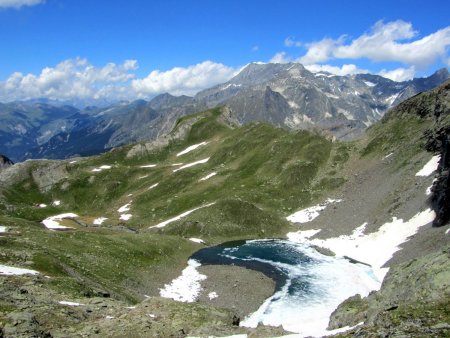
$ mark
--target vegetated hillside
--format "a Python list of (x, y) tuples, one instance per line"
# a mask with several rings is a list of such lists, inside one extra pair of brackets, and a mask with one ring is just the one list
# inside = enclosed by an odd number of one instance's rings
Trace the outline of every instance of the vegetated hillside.
[[(58, 161), (26, 161), (0, 172), (0, 223), (7, 229), (0, 239), (2, 249), (0, 264), (34, 269), (40, 272), (38, 276), (1, 277), (0, 323), (6, 336), (28, 336), (48, 333), (68, 335), (78, 331), (88, 335), (226, 335), (250, 331), (232, 326), (233, 311), (227, 309), (212, 309), (211, 304), (184, 304), (155, 298), (139, 303), (145, 295), (156, 296), (160, 287), (179, 275), (190, 255), (203, 246), (188, 239), (194, 237), (202, 239), (209, 245), (233, 239), (284, 237), (288, 231), (322, 227), (321, 236), (332, 237), (350, 233), (364, 222), (368, 222), (368, 231), (373, 231), (394, 216), (408, 219), (427, 206), (426, 189), (434, 177), (418, 178), (413, 175), (432, 157), (425, 149), (438, 131), (449, 126), (448, 109), (438, 116), (397, 110), (370, 129), (362, 141), (334, 142), (316, 133), (279, 129), (263, 122), (237, 127), (231, 111), (218, 108), (179, 119), (171, 135), (157, 141), (122, 147), (99, 156)], [(441, 253), (448, 243), (441, 228), (426, 227), (392, 261), (392, 276), (413, 258)], [(344, 201), (327, 209), (314, 221), (303, 225), (291, 224), (284, 218), (297, 210), (321, 202), (330, 197), (340, 197)], [(448, 314), (439, 310), (448, 307), (448, 298), (442, 297), (433, 308), (419, 308), (415, 318), (426, 316), (421, 310), (431, 312), (419, 328), (407, 327), (414, 333), (449, 320)], [(50, 231), (40, 223), (44, 218), (64, 212), (77, 213), (59, 223), (70, 228), (63, 231)], [(408, 321), (400, 312), (391, 312), (390, 322), (370, 321), (363, 328), (369, 335), (377, 331), (386, 323), (391, 327)], [(433, 92), (422, 94), (411, 100), (419, 100), (429, 94), (428, 102), (437, 102), (431, 112), (448, 103), (448, 84)], [(89, 312), (82, 307), (67, 309), (56, 301), (73, 300), (87, 305)], [(419, 299), (413, 294), (410, 298), (398, 297), (398, 307), (414, 305)], [(437, 290), (432, 283), (423, 286), (433, 294), (446, 295), (448, 284)], [(259, 337), (280, 335), (270, 329), (260, 328), (255, 335)], [(397, 280), (389, 275), (382, 290), (389, 290), (389, 280)], [(126, 306), (133, 303), (137, 306), (132, 316)], [(419, 270), (425, 259), (409, 266)], [(405, 285), (413, 281), (409, 278), (401, 277)], [(113, 323), (104, 317), (108, 315), (117, 318)], [(339, 319), (337, 325), (345, 326), (345, 319)], [(423, 302), (431, 300), (423, 293)], [(100, 217), (108, 218), (98, 225)], [(185, 215), (169, 223), (161, 223)], [(148, 314), (157, 315), (157, 322)], [(362, 313), (367, 306), (356, 311)]]

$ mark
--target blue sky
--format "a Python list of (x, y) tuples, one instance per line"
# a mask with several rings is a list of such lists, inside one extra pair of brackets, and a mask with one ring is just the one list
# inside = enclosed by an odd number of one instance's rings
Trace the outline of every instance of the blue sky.
[(205, 1), (67, 0), (0, 0), (0, 39), (2, 46), (0, 57), (0, 101), (46, 96), (52, 98), (87, 97), (148, 98), (164, 91), (180, 94), (192, 94), (201, 89), (228, 79), (247, 63), (256, 61), (301, 62), (313, 71), (326, 70), (342, 75), (359, 72), (378, 73), (396, 80), (402, 80), (417, 76), (427, 76), (437, 69), (450, 66), (450, 5), (448, 1), (344, 1)]

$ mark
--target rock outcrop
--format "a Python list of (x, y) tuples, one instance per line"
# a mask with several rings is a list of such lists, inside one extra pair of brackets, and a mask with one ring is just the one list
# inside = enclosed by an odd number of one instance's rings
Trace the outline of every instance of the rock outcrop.
[(0, 170), (2, 170), (13, 165), (15, 164), (9, 159), (9, 158), (5, 156), (0, 154)]

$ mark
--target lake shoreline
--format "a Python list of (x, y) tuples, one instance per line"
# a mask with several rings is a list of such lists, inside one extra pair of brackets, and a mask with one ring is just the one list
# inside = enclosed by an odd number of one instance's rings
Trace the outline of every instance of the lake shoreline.
[(202, 274), (208, 276), (205, 280), (201, 282), (202, 289), (198, 298), (198, 302), (231, 310), (234, 314), (242, 320), (248, 315), (256, 311), (262, 305), (265, 300), (273, 295), (276, 285), (275, 281), (261, 272), (238, 266), (232, 265), (203, 265), (196, 269)]

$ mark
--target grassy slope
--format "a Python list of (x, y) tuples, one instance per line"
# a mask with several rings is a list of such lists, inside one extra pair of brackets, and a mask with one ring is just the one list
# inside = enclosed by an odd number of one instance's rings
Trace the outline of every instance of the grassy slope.
[[(345, 151), (321, 136), (307, 132), (290, 132), (257, 122), (234, 130), (219, 120), (220, 110), (214, 109), (194, 116), (199, 119), (192, 127), (186, 139), (172, 142), (165, 148), (144, 156), (127, 159), (126, 155), (131, 146), (122, 147), (101, 156), (82, 159), (75, 163), (66, 162), (67, 176), (45, 193), (40, 191), (30, 174), (40, 162), (31, 162), (28, 175), (1, 192), (6, 197), (0, 204), (3, 213), (0, 222), (21, 234), (0, 239), (7, 254), (0, 256), (0, 263), (22, 266), (29, 266), (53, 277), (51, 284), (61, 292), (77, 295), (90, 295), (99, 290), (106, 290), (118, 298), (136, 301), (145, 293), (156, 294), (159, 287), (176, 276), (185, 264), (187, 257), (200, 247), (182, 237), (198, 236), (213, 244), (231, 239), (282, 236), (289, 226), (284, 216), (323, 197), (328, 190), (340, 184), (343, 180), (336, 173), (327, 169), (331, 162), (338, 166), (345, 161)], [(79, 215), (79, 224), (69, 219), (62, 222), (76, 230), (64, 232), (53, 232), (46, 229), (39, 222), (46, 217), (64, 212), (73, 212)], [(189, 216), (160, 230), (148, 230), (149, 227), (191, 209), (212, 202), (217, 204), (193, 213)], [(126, 222), (119, 220), (118, 208), (131, 201), (132, 218)], [(209, 157), (209, 162), (173, 173), (175, 163), (189, 163)], [(204, 141), (209, 143), (177, 158), (177, 153), (189, 146)], [(93, 219), (100, 216), (109, 217), (102, 227), (92, 227)], [(112, 165), (112, 169), (92, 173), (93, 168), (106, 164)], [(212, 172), (218, 172), (215, 176), (203, 182), (198, 180)], [(61, 206), (50, 206), (53, 200), (61, 200)], [(18, 258), (25, 250), (28, 256), (25, 261)], [(38, 203), (47, 203), (49, 208), (37, 208)], [(153, 168), (139, 168), (147, 164), (158, 164)], [(192, 116), (179, 120), (178, 127)], [(149, 189), (156, 182), (158, 187)]]

